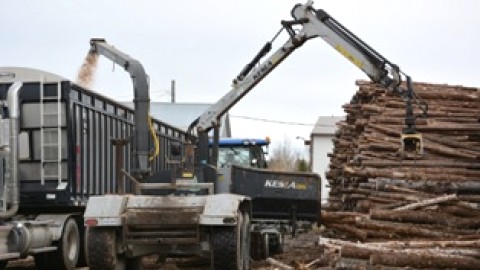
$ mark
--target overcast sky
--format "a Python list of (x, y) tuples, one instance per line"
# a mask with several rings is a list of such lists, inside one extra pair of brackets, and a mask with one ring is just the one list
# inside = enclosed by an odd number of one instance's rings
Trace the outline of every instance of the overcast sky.
[[(177, 80), (177, 102), (214, 102), (230, 90), (231, 81), (243, 67), (280, 28), (280, 20), (291, 19), (290, 10), (299, 1), (283, 0), (185, 0), (181, 1), (63, 0), (2, 0), (0, 66), (21, 66), (42, 69), (75, 80), (79, 68), (89, 48), (89, 38), (101, 37), (141, 62), (150, 76), (152, 100), (169, 101), (170, 80)], [(315, 2), (315, 7), (324, 10), (417, 81), (454, 84), (480, 87), (480, 23), (478, 17), (480, 0), (404, 0), (400, 1), (368, 0), (359, 1), (321, 0)], [(242, 119), (234, 116), (239, 116), (308, 124), (314, 124), (318, 116), (344, 114), (341, 105), (347, 103), (356, 91), (355, 80), (369, 78), (320, 39), (313, 39), (296, 51), (230, 111), (234, 136), (272, 137), (274, 142), (287, 137), (294, 141), (297, 136), (308, 138), (313, 125), (289, 125)], [(130, 100), (133, 94), (130, 77), (120, 68), (102, 57), (93, 89), (118, 100)], [(275, 50), (286, 40), (284, 34), (274, 45)]]

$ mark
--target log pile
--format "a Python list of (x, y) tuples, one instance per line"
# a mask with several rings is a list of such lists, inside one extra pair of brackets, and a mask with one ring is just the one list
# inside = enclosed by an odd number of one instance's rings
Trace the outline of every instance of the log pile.
[[(405, 103), (397, 94), (388, 92), (380, 85), (358, 81), (359, 89), (349, 104), (344, 105), (347, 116), (345, 121), (339, 123), (339, 129), (334, 140), (334, 151), (329, 153), (330, 167), (326, 177), (331, 187), (328, 204), (323, 208), (335, 211), (361, 211), (366, 212), (373, 207), (391, 208), (403, 203), (406, 204), (424, 197), (455, 193), (480, 194), (480, 94), (477, 88), (419, 83), (413, 84), (416, 94), (429, 104), (428, 118), (416, 118), (417, 131), (423, 134), (424, 154), (420, 156), (413, 154), (402, 155), (399, 150), (401, 146), (400, 136), (405, 125)], [(421, 114), (417, 109), (414, 114)]]
[(357, 243), (335, 239), (323, 238), (319, 238), (319, 245), (325, 247), (327, 254), (337, 254), (337, 261), (330, 261), (330, 266), (335, 269), (376, 269), (375, 266), (383, 266), (379, 269), (385, 269), (385, 267), (392, 267), (386, 269), (400, 269), (400, 267), (410, 267), (407, 269), (426, 269), (478, 269), (480, 262), (480, 249), (479, 251), (480, 240), (462, 241), (425, 241), (421, 240), (417, 241), (399, 242), (391, 241), (387, 242)]
[[(480, 261), (480, 93), (478, 88), (420, 83), (413, 84), (417, 95), (429, 104), (428, 118), (418, 118), (416, 122), (417, 129), (423, 136), (424, 154), (420, 155), (400, 152), (401, 144), (400, 136), (405, 122), (405, 102), (396, 94), (386, 92), (382, 86), (360, 81), (358, 91), (344, 109), (347, 114), (346, 120), (339, 123), (339, 129), (334, 140), (334, 149), (330, 155), (330, 167), (326, 177), (331, 188), (328, 203), (323, 206), (322, 223), (327, 228), (319, 242), (327, 251), (339, 255), (335, 267), (349, 265), (364, 266), (379, 265), (393, 267), (478, 269)], [(417, 109), (414, 114), (421, 114)]]

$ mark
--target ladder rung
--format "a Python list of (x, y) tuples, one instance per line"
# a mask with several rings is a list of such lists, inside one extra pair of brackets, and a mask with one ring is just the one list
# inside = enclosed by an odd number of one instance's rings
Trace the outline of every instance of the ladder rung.
[(43, 161), (41, 162), (46, 163), (59, 162), (63, 161), (62, 159), (58, 158), (56, 159), (43, 159)]
[(58, 100), (61, 98), (58, 96), (43, 96), (43, 98), (41, 99), (46, 100)]
[(58, 179), (59, 177), (59, 175), (43, 175), (44, 180), (46, 178), (54, 179)]
[(60, 113), (57, 111), (55, 112), (43, 112), (42, 115), (45, 116), (57, 115)]
[(44, 142), (43, 145), (43, 147), (50, 146), (59, 146), (59, 143), (48, 143)]

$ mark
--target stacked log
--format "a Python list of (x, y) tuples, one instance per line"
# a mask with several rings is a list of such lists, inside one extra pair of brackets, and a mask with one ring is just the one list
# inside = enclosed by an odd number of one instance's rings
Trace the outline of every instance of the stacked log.
[[(414, 88), (418, 96), (428, 104), (428, 118), (417, 118), (416, 129), (423, 137), (423, 155), (412, 153), (402, 153), (400, 136), (405, 125), (405, 103), (397, 94), (388, 92), (380, 85), (358, 81), (359, 89), (349, 104), (343, 105), (347, 115), (346, 120), (339, 123), (339, 128), (334, 141), (334, 149), (330, 155), (330, 167), (326, 177), (331, 188), (327, 204), (323, 206), (322, 221), (326, 229), (322, 236), (334, 239), (321, 238), (320, 244), (332, 253), (338, 253), (336, 266), (353, 264), (357, 267), (377, 265), (396, 267), (477, 269), (480, 264), (480, 117), (480, 89), (458, 86), (415, 83)], [(421, 114), (417, 107), (415, 114)]]
[[(380, 85), (358, 81), (359, 89), (349, 104), (343, 106), (347, 115), (346, 120), (339, 123), (339, 129), (334, 140), (334, 149), (330, 156), (330, 167), (326, 177), (331, 188), (326, 209), (341, 211), (368, 211), (371, 205), (382, 205), (387, 208), (398, 203), (409, 203), (402, 196), (405, 191), (400, 188), (410, 188), (409, 194), (416, 197), (435, 196), (448, 193), (467, 193), (480, 194), (480, 94), (477, 88), (419, 83), (413, 85), (418, 96), (429, 104), (428, 118), (417, 118), (416, 127), (423, 137), (424, 154), (420, 156), (412, 153), (401, 154), (401, 133), (405, 126), (405, 103), (399, 95), (388, 92)], [(416, 106), (415, 115), (422, 114)]]
[(407, 269), (426, 269), (478, 269), (480, 262), (479, 240), (465, 241), (426, 241), (392, 242), (356, 243), (336, 239), (320, 238), (319, 245), (324, 247), (329, 254), (337, 254), (336, 261), (331, 261), (329, 265), (336, 269), (340, 268), (345, 269), (376, 269), (375, 266), (383, 266), (379, 269), (385, 269), (385, 266), (392, 267), (387, 269), (401, 269), (398, 267), (410, 267)]

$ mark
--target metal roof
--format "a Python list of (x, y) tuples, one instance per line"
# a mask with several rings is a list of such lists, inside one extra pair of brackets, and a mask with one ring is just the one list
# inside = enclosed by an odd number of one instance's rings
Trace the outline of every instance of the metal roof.
[[(264, 146), (270, 144), (270, 142), (268, 139), (248, 138), (221, 138), (219, 141), (219, 146), (236, 146), (257, 145)], [(212, 141), (209, 142), (212, 143)]]
[(334, 135), (337, 129), (336, 123), (345, 119), (345, 116), (319, 116), (315, 125), (311, 133), (312, 136), (319, 135)]
[(12, 82), (16, 81), (29, 82), (37, 82), (39, 81), (50, 82), (67, 81), (68, 79), (52, 73), (42, 70), (30, 68), (22, 67), (0, 67), (0, 82)]
[[(186, 130), (191, 123), (209, 108), (213, 104), (205, 103), (184, 103), (156, 102), (150, 102), (150, 112), (153, 117), (167, 123), (179, 128)], [(230, 121), (227, 113), (221, 118), (221, 124), (220, 137), (230, 137), (231, 135)], [(133, 106), (132, 102), (124, 102), (129, 106)]]

